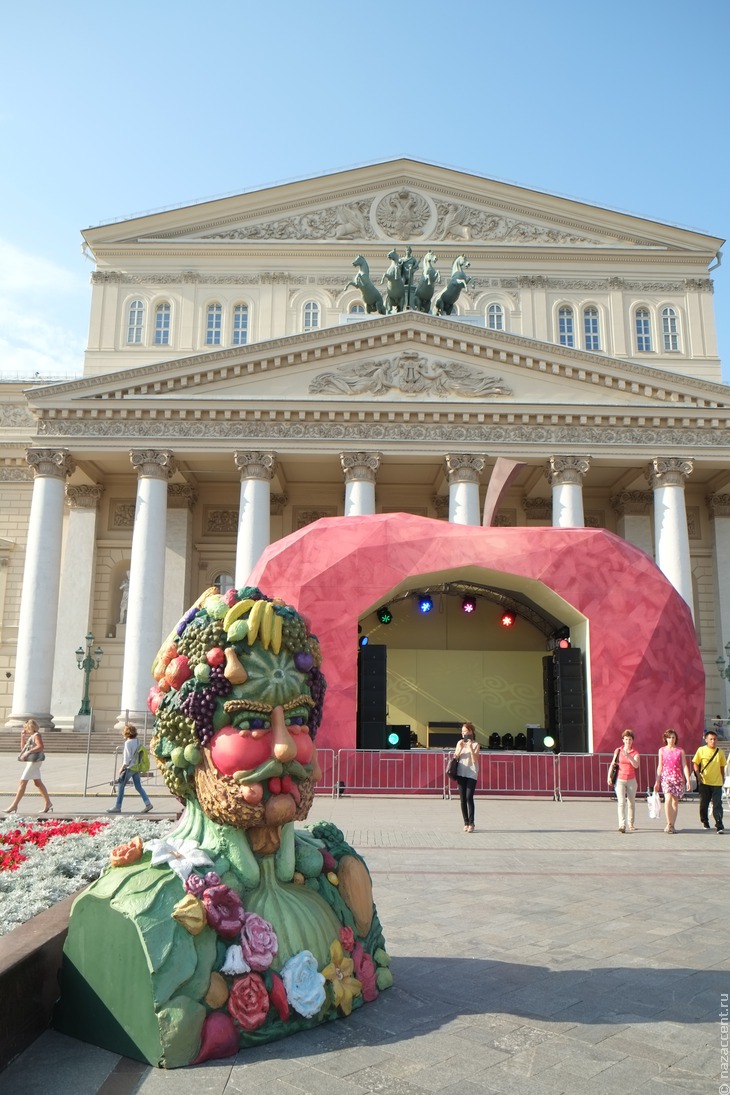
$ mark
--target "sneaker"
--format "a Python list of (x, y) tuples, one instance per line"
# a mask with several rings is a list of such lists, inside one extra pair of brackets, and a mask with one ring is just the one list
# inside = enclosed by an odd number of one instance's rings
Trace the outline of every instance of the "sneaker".
[(119, 814), (123, 811), (119, 808), (114, 807), (105, 811), (109, 814)]
[(720, 835), (724, 832), (724, 827), (719, 827), (721, 828), (717, 828), (717, 832), (719, 836)]
[(154, 805), (150, 802), (143, 808), (142, 813), (148, 813), (154, 809)]
[(702, 823), (704, 828), (709, 830), (710, 828), (710, 826), (708, 822), (704, 822)]

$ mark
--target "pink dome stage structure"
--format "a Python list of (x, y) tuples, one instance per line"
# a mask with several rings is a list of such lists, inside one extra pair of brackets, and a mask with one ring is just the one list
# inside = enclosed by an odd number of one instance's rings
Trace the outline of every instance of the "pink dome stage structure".
[(336, 750), (356, 747), (358, 619), (421, 576), (424, 584), (466, 574), (485, 585), (528, 583), (533, 603), (539, 608), (541, 590), (547, 602), (556, 595), (585, 619), (587, 673), (593, 752), (612, 752), (624, 727), (634, 728), (637, 747), (643, 752), (656, 751), (664, 728), (675, 726), (681, 736), (701, 730), (704, 714), (704, 674), (691, 614), (683, 599), (645, 553), (606, 530), (546, 528), (504, 528), (463, 526), (404, 513), (322, 519), (268, 547), (248, 582), (282, 596), (308, 618), (321, 643), (329, 684), (318, 744)]

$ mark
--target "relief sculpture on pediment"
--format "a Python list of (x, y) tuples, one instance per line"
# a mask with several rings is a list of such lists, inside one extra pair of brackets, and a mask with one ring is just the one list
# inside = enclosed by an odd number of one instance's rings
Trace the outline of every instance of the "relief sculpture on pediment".
[(548, 244), (594, 246), (602, 241), (580, 235), (562, 231), (508, 217), (462, 203), (441, 201), (437, 205), (437, 223), (433, 238), (438, 240), (467, 242), (479, 240), (512, 243), (543, 243)]
[(413, 351), (407, 351), (394, 357), (363, 361), (320, 374), (313, 379), (309, 387), (310, 394), (332, 393), (350, 395), (382, 395), (395, 390), (408, 395), (448, 396), (455, 395), (463, 397), (508, 396), (513, 393), (501, 378), (485, 374), (482, 369), (454, 361), (433, 361)]
[(222, 232), (206, 233), (202, 239), (254, 240), (320, 240), (331, 239), (338, 240), (371, 239), (376, 236), (369, 217), (371, 200), (367, 199), (319, 209), (274, 220), (241, 226)]

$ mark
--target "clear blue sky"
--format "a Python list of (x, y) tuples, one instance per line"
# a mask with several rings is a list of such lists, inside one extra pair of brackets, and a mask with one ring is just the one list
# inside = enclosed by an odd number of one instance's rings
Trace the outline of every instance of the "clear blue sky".
[[(287, 179), (323, 173), (353, 164), (406, 155), (728, 237), (729, 5), (726, 0), (585, 2), (447, 3), (443, 0), (360, 4), (290, 0), (258, 4), (222, 0), (210, 6), (183, 0), (130, 0), (124, 5), (75, 0), (63, 5), (44, 0), (4, 8), (0, 109), (4, 166), (0, 178), (0, 374), (79, 373), (87, 334), (91, 265), (81, 254), (79, 231), (87, 225)], [(715, 303), (725, 380), (730, 382), (730, 246), (724, 264), (715, 274)]]

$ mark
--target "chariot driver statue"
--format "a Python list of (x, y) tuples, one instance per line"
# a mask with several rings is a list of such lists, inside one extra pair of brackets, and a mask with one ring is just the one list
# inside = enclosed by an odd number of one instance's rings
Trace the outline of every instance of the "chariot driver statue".
[(411, 246), (407, 245), (405, 251), (405, 255), (400, 264), (401, 276), (404, 284), (405, 308), (413, 308), (416, 288), (415, 279), (415, 273), (420, 264), (418, 259), (413, 255)]

